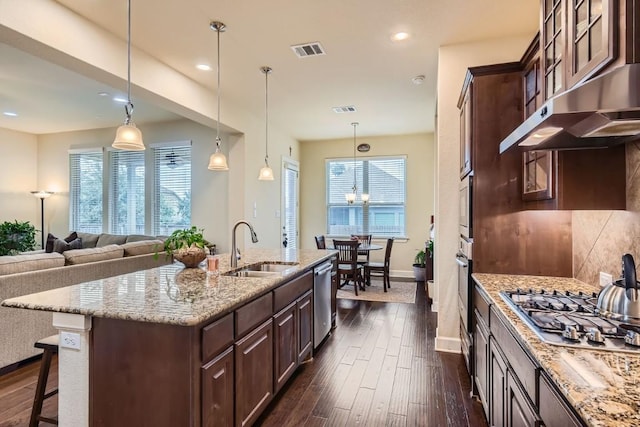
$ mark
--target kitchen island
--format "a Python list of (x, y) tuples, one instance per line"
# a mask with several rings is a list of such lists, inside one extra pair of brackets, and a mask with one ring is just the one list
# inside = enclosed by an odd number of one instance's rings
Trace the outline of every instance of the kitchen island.
[[(599, 292), (598, 288), (571, 278), (485, 274), (475, 273), (476, 291), (474, 303), (476, 315), (476, 331), (484, 329), (485, 319), (490, 318), (487, 359), (484, 359), (482, 334), (477, 335), (476, 351), (481, 352), (480, 359), (489, 370), (484, 371), (478, 366), (474, 375), (482, 390), (482, 384), (494, 386), (486, 392), (483, 401), (487, 413), (492, 414), (492, 399), (500, 401), (503, 396), (496, 392), (498, 379), (503, 378), (501, 370), (515, 372), (504, 376), (507, 384), (513, 376), (517, 385), (508, 389), (505, 406), (513, 406), (512, 419), (516, 418), (517, 406), (525, 413), (530, 410), (533, 420), (541, 418), (546, 426), (563, 425), (615, 426), (628, 427), (640, 425), (640, 352), (636, 354), (618, 351), (603, 351), (546, 344), (536, 334), (516, 313), (500, 295), (500, 291), (521, 289), (570, 291)], [(520, 405), (512, 405), (514, 399), (525, 395), (528, 390), (527, 397), (519, 400)], [(502, 333), (502, 324), (509, 333)], [(510, 425), (508, 416), (503, 425)], [(493, 347), (503, 347), (494, 352)], [(510, 336), (516, 340), (509, 343)]]
[(313, 250), (258, 250), (247, 250), (238, 267), (265, 263), (280, 266), (278, 274), (255, 274), (252, 278), (226, 275), (229, 268), (229, 255), (221, 255), (220, 276), (212, 276), (200, 269), (183, 269), (180, 263), (6, 300), (1, 304), (8, 307), (54, 312), (53, 323), (60, 331), (59, 376), (59, 425), (88, 426), (141, 425), (165, 426), (251, 425), (300, 363), (311, 357), (313, 334), (313, 267), (335, 256), (335, 251)]

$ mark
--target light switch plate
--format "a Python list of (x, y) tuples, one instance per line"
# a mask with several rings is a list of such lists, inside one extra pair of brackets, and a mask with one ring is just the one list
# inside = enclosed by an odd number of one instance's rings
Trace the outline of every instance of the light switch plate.
[(599, 283), (601, 287), (607, 286), (613, 282), (613, 277), (612, 275), (605, 272), (600, 272), (599, 279)]
[(59, 338), (59, 343), (60, 347), (69, 348), (73, 349), (80, 350), (81, 346), (80, 342), (81, 340), (79, 333), (74, 333), (62, 331)]

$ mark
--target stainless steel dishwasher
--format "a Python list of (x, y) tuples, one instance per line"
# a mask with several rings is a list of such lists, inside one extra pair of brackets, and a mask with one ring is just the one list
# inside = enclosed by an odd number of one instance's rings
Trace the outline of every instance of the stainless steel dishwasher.
[(320, 344), (330, 331), (331, 325), (331, 278), (332, 262), (328, 261), (318, 265), (314, 269), (314, 349)]

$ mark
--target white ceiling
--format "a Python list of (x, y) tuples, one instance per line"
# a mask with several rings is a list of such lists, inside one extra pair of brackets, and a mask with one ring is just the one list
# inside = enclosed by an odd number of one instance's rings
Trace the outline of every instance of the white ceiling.
[[(300, 141), (346, 137), (352, 134), (351, 122), (359, 121), (359, 136), (418, 133), (433, 131), (436, 99), (437, 56), (439, 46), (513, 35), (533, 35), (537, 29), (539, 0), (268, 0), (132, 0), (132, 43), (138, 48), (210, 89), (215, 90), (216, 33), (209, 29), (210, 20), (224, 21), (228, 28), (221, 36), (221, 76), (222, 112), (225, 100), (232, 101), (257, 117), (264, 118), (264, 76), (258, 69), (266, 64), (274, 69), (269, 78), (269, 116), (271, 124)], [(123, 107), (106, 97), (97, 97), (98, 92), (117, 93), (113, 89), (0, 43), (0, 111), (19, 110), (20, 117), (8, 118), (0, 115), (0, 126), (38, 134), (118, 125), (124, 117)], [(121, 38), (126, 39), (126, 0), (56, 0), (61, 4)], [(171, 119), (178, 116), (134, 98), (136, 123)], [(297, 59), (290, 45), (318, 41), (324, 48), (327, 55)], [(392, 42), (389, 36), (398, 31), (407, 31), (411, 38), (402, 42)], [(355, 105), (357, 113), (335, 114), (331, 107)], [(210, 63), (215, 71), (205, 72), (194, 68), (200, 62)], [(410, 80), (417, 75), (427, 76), (423, 85), (414, 85)]]

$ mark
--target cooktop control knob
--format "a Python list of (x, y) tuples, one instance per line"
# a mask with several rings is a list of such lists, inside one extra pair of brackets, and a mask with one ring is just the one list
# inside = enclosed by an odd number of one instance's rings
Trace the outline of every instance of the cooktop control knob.
[(573, 326), (567, 325), (564, 330), (563, 333), (563, 337), (569, 340), (574, 341), (579, 341), (579, 337), (577, 329)]
[(604, 337), (601, 332), (601, 331), (596, 328), (590, 328), (588, 332), (586, 334), (588, 341), (596, 343), (604, 343)]
[(636, 347), (640, 346), (640, 333), (639, 333), (632, 331), (628, 331), (625, 337), (625, 343)]

